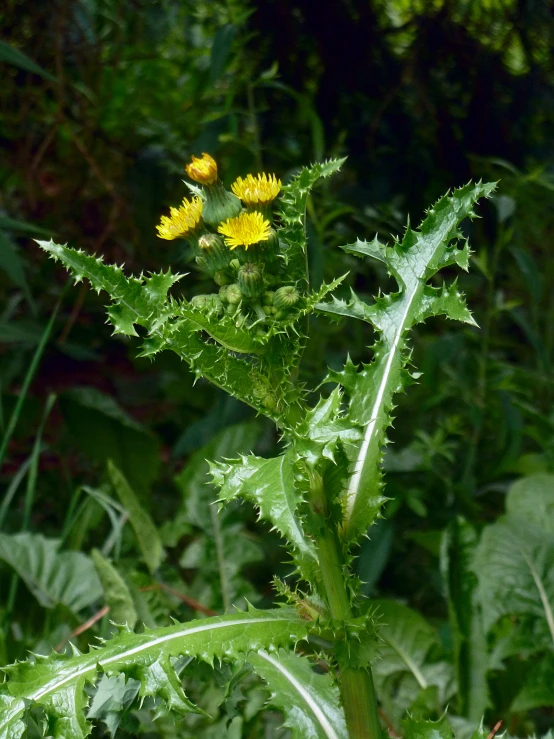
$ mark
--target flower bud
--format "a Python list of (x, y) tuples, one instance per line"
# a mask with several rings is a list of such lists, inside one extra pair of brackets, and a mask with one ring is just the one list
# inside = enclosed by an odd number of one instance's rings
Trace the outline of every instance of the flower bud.
[(234, 283), (226, 286), (226, 292), (225, 294), (227, 302), (231, 305), (238, 305), (242, 300), (243, 294), (238, 284)]
[(210, 273), (214, 273), (227, 267), (230, 261), (231, 253), (221, 237), (215, 234), (208, 233), (201, 236), (198, 241), (198, 245), (202, 251), (202, 256)]
[(218, 177), (218, 171), (216, 162), (209, 154), (203, 153), (201, 158), (192, 155), (192, 160), (185, 168), (188, 176), (194, 181), (204, 185), (209, 185), (214, 183)]
[(260, 264), (248, 262), (239, 269), (238, 276), (238, 284), (245, 297), (253, 298), (258, 297), (264, 292), (263, 268)]
[(223, 305), (218, 295), (214, 294), (202, 294), (193, 297), (190, 302), (191, 306), (200, 310), (204, 313), (220, 315), (223, 311)]
[(273, 303), (277, 310), (285, 312), (291, 309), (294, 305), (298, 303), (300, 296), (298, 290), (293, 286), (283, 286), (275, 291)]
[(213, 276), (214, 280), (218, 286), (225, 286), (231, 283), (233, 279), (232, 273), (228, 270), (220, 270), (215, 272)]

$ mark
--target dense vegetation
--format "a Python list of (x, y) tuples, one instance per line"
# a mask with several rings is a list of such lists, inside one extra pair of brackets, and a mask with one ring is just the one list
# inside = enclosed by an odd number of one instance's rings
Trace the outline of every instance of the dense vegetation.
[[(319, 184), (308, 197), (306, 223), (312, 291), (349, 272), (334, 294), (340, 303), (310, 315), (309, 340), (290, 377), (308, 408), (334, 396), (325, 376), (338, 383), (348, 353), (354, 365), (371, 360), (376, 320), (346, 320), (379, 293), (394, 294), (402, 284), (387, 259), (358, 259), (356, 237), (388, 243), (425, 218), (424, 207), (470, 179), (499, 180), (496, 192), (460, 230), (473, 249), (467, 274), (450, 265), (429, 286), (458, 283), (479, 327), (433, 317), (409, 336), (411, 383), (398, 397), (383, 463), (386, 502), (351, 561), (354, 588), (372, 625), (382, 623), (378, 644), (365, 620), (362, 640), (371, 652), (381, 722), (392, 735), (420, 736), (419, 731), (472, 736), (484, 716), (483, 737), (501, 720), (511, 736), (544, 735), (554, 724), (554, 263), (550, 256), (554, 231), (554, 21), (548, 0), (327, 2), (325, 14), (299, 2), (132, 2), (60, 0), (53, 5), (7, 0), (0, 10), (2, 85), (0, 89), (0, 283), (2, 288), (0, 373), (2, 441), (0, 449), (0, 665), (55, 651), (69, 654), (69, 641), (80, 650), (117, 634), (111, 622), (126, 623), (138, 633), (197, 618), (219, 617), (252, 604), (267, 615), (276, 602), (321, 609), (323, 626), (298, 651), (317, 665), (280, 653), (281, 662), (313, 682), (313, 695), (335, 701), (333, 641), (339, 632), (325, 624), (325, 604), (303, 599), (307, 579), (325, 596), (316, 575), (288, 562), (281, 544), (292, 535), (234, 498), (242, 491), (224, 487), (225, 458), (278, 459), (293, 422), (283, 423), (266, 387), (249, 406), (192, 373), (174, 352), (137, 357), (137, 344), (105, 326), (106, 293), (97, 294), (86, 280), (69, 289), (66, 273), (30, 237), (77, 247), (125, 267), (125, 274), (191, 273), (171, 289), (179, 300), (213, 292), (213, 282), (184, 241), (158, 240), (155, 225), (186, 194), (184, 166), (192, 154), (211, 152), (227, 185), (249, 172), (274, 172), (288, 188), (304, 163), (347, 156), (341, 170)], [(168, 737), (278, 737), (297, 730), (294, 698), (280, 699), (269, 667), (255, 659), (191, 663), (194, 648), (173, 664), (186, 689), (178, 721), (151, 695), (138, 702), (140, 675), (107, 675), (87, 687), (95, 737), (117, 729), (118, 735)], [(37, 705), (26, 716), (28, 736), (49, 736), (55, 729)], [(274, 628), (277, 647), (305, 634), (294, 615)], [(215, 481), (211, 485), (206, 459), (217, 460)], [(212, 503), (224, 495), (229, 501), (218, 515)], [(11, 710), (1, 689), (0, 717)], [(361, 301), (346, 308), (351, 286)], [(230, 657), (221, 643), (212, 654)], [(245, 487), (241, 496), (261, 505)], [(150, 329), (139, 321), (140, 341)], [(317, 540), (312, 521), (307, 536)]]

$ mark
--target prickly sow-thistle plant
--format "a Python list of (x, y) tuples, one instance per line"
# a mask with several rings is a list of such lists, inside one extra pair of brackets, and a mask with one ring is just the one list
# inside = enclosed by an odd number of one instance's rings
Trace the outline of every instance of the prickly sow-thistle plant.
[[(349, 254), (381, 260), (398, 284), (398, 291), (365, 303), (353, 291), (348, 302), (330, 296), (345, 276), (314, 290), (310, 285), (306, 256), (305, 207), (313, 183), (336, 172), (343, 162), (335, 160), (305, 168), (284, 187), (273, 175), (239, 177), (229, 193), (219, 179), (215, 161), (205, 154), (186, 167), (189, 176), (203, 187), (162, 219), (157, 231), (162, 239), (187, 238), (199, 267), (214, 279), (214, 292), (189, 299), (170, 295), (171, 287), (185, 276), (168, 272), (133, 277), (93, 256), (52, 242), (38, 242), (41, 248), (69, 269), (77, 282), (86, 277), (97, 291), (105, 290), (112, 300), (107, 312), (115, 333), (136, 337), (141, 326), (141, 357), (170, 349), (187, 362), (194, 375), (205, 378), (274, 421), (283, 436), (282, 454), (269, 459), (247, 454), (236, 460), (214, 463), (210, 470), (222, 505), (239, 497), (251, 502), (285, 540), (295, 568), (296, 586), (275, 580), (275, 589), (285, 604), (264, 612), (256, 609), (135, 633), (122, 626), (115, 637), (85, 654), (43, 656), (5, 668), (7, 679), (0, 687), (0, 739), (23, 737), (26, 711), (38, 704), (46, 715), (48, 736), (79, 739), (92, 731), (85, 685), (96, 681), (101, 673), (113, 678), (121, 675), (135, 687), (137, 701), (150, 697), (180, 714), (197, 710), (186, 697), (176, 669), (179, 656), (208, 661), (247, 661), (270, 687), (271, 704), (281, 710), (294, 737), (379, 738), (381, 734), (370, 664), (378, 655), (378, 616), (359, 594), (359, 584), (350, 567), (358, 543), (378, 517), (384, 501), (381, 462), (395, 394), (410, 383), (408, 333), (416, 325), (437, 314), (473, 324), (470, 313), (455, 284), (433, 287), (429, 280), (446, 265), (468, 268), (469, 248), (458, 227), (465, 217), (473, 218), (475, 201), (493, 191), (493, 184), (469, 184), (437, 201), (417, 231), (408, 226), (402, 239), (387, 247), (375, 239), (341, 247)], [(326, 379), (336, 387), (312, 406), (296, 372), (308, 337), (308, 316), (315, 312), (364, 321), (372, 326), (378, 337), (367, 364), (355, 366), (348, 358), (342, 372), (330, 371)], [(315, 638), (330, 668), (327, 674), (315, 674), (308, 658), (294, 651), (299, 643)]]

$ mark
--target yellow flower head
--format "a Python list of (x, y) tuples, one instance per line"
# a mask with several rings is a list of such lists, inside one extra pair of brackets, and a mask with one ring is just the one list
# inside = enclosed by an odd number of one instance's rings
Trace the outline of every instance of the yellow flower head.
[(247, 205), (266, 205), (273, 201), (277, 196), (281, 188), (281, 181), (276, 179), (275, 175), (268, 175), (264, 173), (254, 176), (249, 173), (245, 179), (238, 177), (231, 187), (233, 193), (243, 201)]
[(270, 236), (270, 225), (269, 221), (264, 219), (262, 213), (256, 211), (248, 213), (244, 213), (234, 218), (228, 219), (218, 226), (218, 232), (224, 235), (226, 244), (232, 249), (241, 246), (248, 247), (261, 241), (267, 241)]
[(208, 185), (212, 184), (218, 179), (218, 171), (216, 162), (209, 154), (203, 153), (201, 158), (193, 156), (191, 163), (187, 164), (185, 169), (189, 177), (193, 180), (201, 184)]
[(157, 227), (158, 237), (167, 240), (172, 240), (176, 238), (189, 236), (192, 233), (200, 221), (202, 212), (202, 201), (197, 197), (193, 197), (190, 201), (184, 198), (182, 204), (178, 208), (170, 207), (170, 216), (162, 216), (160, 224)]

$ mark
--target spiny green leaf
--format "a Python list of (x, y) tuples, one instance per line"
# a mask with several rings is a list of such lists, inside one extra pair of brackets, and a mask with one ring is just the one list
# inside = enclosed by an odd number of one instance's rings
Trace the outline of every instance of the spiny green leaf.
[(137, 696), (141, 685), (139, 681), (132, 678), (126, 680), (124, 673), (110, 677), (103, 675), (99, 683), (87, 715), (88, 719), (101, 719), (106, 725), (111, 736), (115, 735), (124, 713), (129, 709)]
[(25, 731), (25, 725), (22, 719), (25, 709), (25, 704), (21, 699), (5, 694), (0, 694), (0, 739), (20, 739), (23, 735)]
[(217, 342), (226, 349), (239, 353), (248, 354), (260, 354), (266, 350), (267, 339), (263, 331), (259, 331), (247, 328), (238, 327), (234, 318), (227, 314), (219, 316), (213, 314), (208, 315), (198, 308), (188, 303), (181, 301), (175, 305), (175, 314), (186, 319), (192, 324), (196, 325), (198, 330), (204, 330)]
[(84, 553), (67, 551), (59, 552), (60, 541), (53, 539), (48, 539), (39, 534), (23, 533), (10, 535), (0, 533), (0, 558), (13, 568), (42, 606), (49, 609), (58, 604), (63, 604), (76, 613), (102, 597), (102, 587), (91, 560)]
[[(251, 608), (250, 612), (217, 617), (175, 625), (138, 634), (123, 630), (115, 637), (87, 654), (35, 656), (33, 661), (22, 662), (3, 668), (9, 680), (0, 687), (0, 699), (10, 712), (0, 716), (0, 739), (17, 738), (18, 724), (24, 717), (26, 705), (30, 707), (36, 704), (43, 706), (57, 739), (83, 739), (91, 730), (91, 724), (84, 717), (86, 705), (85, 682), (96, 682), (99, 669), (109, 677), (121, 674), (139, 680), (141, 694), (157, 696), (177, 710), (188, 710), (188, 704), (173, 670), (171, 660), (184, 655), (196, 658), (212, 664), (215, 659), (233, 661), (241, 659), (252, 650), (273, 650), (292, 645), (307, 635), (307, 623), (288, 608), (262, 612)], [(14, 703), (9, 697), (26, 700)]]
[(279, 203), (279, 215), (282, 225), (280, 236), (286, 246), (285, 257), (288, 278), (292, 281), (297, 281), (303, 285), (307, 285), (308, 277), (306, 270), (306, 252), (307, 244), (305, 228), (305, 214), (307, 198), (313, 186), (320, 177), (328, 177), (340, 169), (346, 159), (336, 159), (321, 163), (317, 163), (309, 167), (304, 168), (286, 185), (282, 189), (282, 193)]
[(254, 669), (268, 685), (271, 691), (270, 704), (283, 712), (285, 719), (284, 726), (291, 729), (293, 739), (347, 739), (348, 735), (343, 711), (340, 705), (339, 692), (329, 674), (317, 674), (307, 658), (283, 652), (273, 655), (269, 654), (264, 650), (259, 650), (257, 654), (251, 654), (248, 660)]
[(411, 716), (401, 722), (405, 732), (405, 739), (454, 739), (454, 734), (445, 714), (437, 721), (422, 719), (417, 719)]
[(359, 426), (353, 423), (342, 410), (342, 393), (338, 387), (331, 392), (327, 398), (321, 398), (313, 408), (306, 412), (304, 418), (294, 429), (294, 446), (296, 453), (304, 458), (310, 465), (314, 465), (321, 457), (333, 460), (339, 442), (345, 445), (354, 445), (361, 440), (361, 430)]
[(312, 580), (310, 576), (317, 561), (317, 554), (313, 544), (304, 533), (300, 519), (296, 512), (301, 501), (294, 484), (293, 457), (291, 452), (272, 459), (265, 459), (251, 455), (232, 462), (210, 464), (213, 481), (220, 489), (219, 498), (222, 503), (241, 497), (253, 503), (260, 510), (260, 517), (271, 522), (274, 527), (287, 541), (292, 547), (301, 574), (307, 579)]
[(114, 326), (114, 333), (137, 336), (134, 324), (144, 325), (151, 331), (157, 330), (169, 317), (167, 298), (168, 289), (185, 275), (173, 275), (169, 272), (154, 274), (149, 277), (127, 278), (119, 266), (105, 265), (102, 258), (89, 255), (82, 251), (52, 242), (37, 241), (40, 247), (56, 260), (60, 260), (72, 273), (77, 283), (86, 277), (97, 292), (104, 290), (109, 294), (114, 304), (107, 312)]
[(374, 349), (373, 362), (357, 371), (350, 362), (343, 373), (330, 373), (329, 378), (342, 384), (350, 395), (350, 419), (366, 428), (360, 445), (345, 500), (345, 518), (343, 533), (346, 542), (356, 542), (374, 520), (375, 499), (379, 497), (382, 484), (381, 462), (386, 428), (391, 422), (390, 412), (393, 408), (393, 396), (409, 383), (410, 375), (405, 369), (410, 357), (406, 342), (409, 329), (431, 315), (445, 314), (449, 317), (471, 322), (471, 317), (456, 287), (437, 289), (426, 284), (430, 277), (443, 267), (455, 263), (463, 267), (467, 266), (467, 242), (460, 250), (449, 243), (460, 238), (459, 225), (464, 218), (473, 216), (473, 206), (480, 197), (490, 195), (495, 184), (470, 184), (439, 200), (429, 211), (419, 230), (414, 232), (408, 224), (403, 240), (386, 249), (375, 241), (369, 244), (360, 242), (342, 247), (349, 253), (374, 257), (384, 262), (399, 284), (400, 292), (377, 297), (366, 309), (355, 295), (348, 304), (337, 300), (317, 307), (324, 312), (358, 317), (370, 322), (381, 336)]

